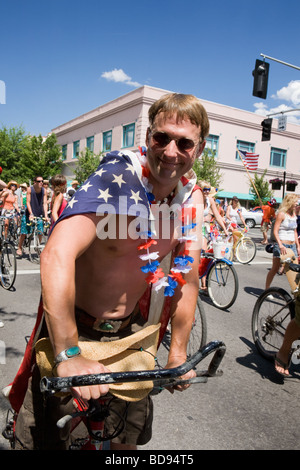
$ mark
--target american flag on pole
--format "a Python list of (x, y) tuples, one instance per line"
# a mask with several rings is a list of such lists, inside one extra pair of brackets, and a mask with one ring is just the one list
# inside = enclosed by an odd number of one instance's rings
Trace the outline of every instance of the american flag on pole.
[(238, 152), (245, 166), (248, 170), (253, 171), (257, 170), (258, 166), (258, 161), (259, 155), (255, 153), (251, 153), (239, 150), (238, 151)]

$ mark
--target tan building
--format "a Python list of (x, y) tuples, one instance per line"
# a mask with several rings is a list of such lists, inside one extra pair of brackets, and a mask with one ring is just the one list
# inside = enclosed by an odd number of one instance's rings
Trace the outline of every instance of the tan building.
[[(220, 167), (223, 178), (219, 196), (230, 198), (236, 194), (246, 206), (252, 197), (249, 193), (249, 177), (238, 155), (236, 149), (259, 154), (257, 174), (261, 175), (266, 168), (268, 179), (278, 178), (297, 181), (299, 185), (295, 190), (300, 194), (300, 126), (288, 123), (285, 132), (277, 129), (277, 119), (273, 119), (271, 141), (261, 142), (262, 131), (261, 122), (264, 118), (256, 114), (216, 103), (203, 100), (199, 97), (208, 113), (210, 124), (210, 133), (206, 146), (216, 151), (216, 158)], [(147, 86), (143, 86), (59, 126), (52, 130), (56, 135), (58, 142), (61, 146), (63, 158), (66, 163), (64, 172), (68, 179), (73, 179), (72, 169), (75, 165), (80, 152), (88, 148), (96, 154), (103, 151), (128, 149), (134, 151), (145, 144), (145, 137), (148, 124), (148, 110), (152, 103), (169, 91)], [(280, 203), (283, 192), (282, 188), (274, 191), (274, 195)]]

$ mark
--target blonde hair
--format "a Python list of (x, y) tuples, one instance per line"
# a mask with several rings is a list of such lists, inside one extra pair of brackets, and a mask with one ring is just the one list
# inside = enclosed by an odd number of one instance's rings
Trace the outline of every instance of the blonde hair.
[(290, 210), (294, 208), (295, 203), (298, 203), (299, 196), (295, 194), (290, 194), (290, 193), (286, 195), (283, 200), (279, 207), (278, 212), (282, 212), (286, 213), (290, 211)]
[(237, 197), (233, 197), (229, 204), (229, 205), (233, 205), (233, 202), (234, 200), (237, 201), (237, 207), (240, 208), (241, 206), (239, 201)]
[(198, 98), (193, 95), (175, 93), (171, 93), (164, 96), (152, 104), (148, 112), (150, 128), (154, 127), (154, 122), (156, 117), (159, 113), (163, 113), (167, 117), (176, 115), (177, 122), (187, 118), (200, 129), (200, 135), (202, 142), (209, 133), (209, 122), (206, 110), (205, 109)]
[(209, 182), (202, 180), (201, 180), (197, 182), (197, 184), (201, 189), (206, 188), (211, 188), (211, 184)]

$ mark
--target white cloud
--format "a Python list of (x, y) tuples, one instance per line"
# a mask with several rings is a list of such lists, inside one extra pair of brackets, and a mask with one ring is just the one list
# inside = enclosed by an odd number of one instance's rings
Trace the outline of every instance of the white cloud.
[(122, 69), (112, 69), (114, 70), (102, 73), (101, 77), (109, 81), (112, 81), (118, 83), (124, 83), (130, 86), (137, 87), (143, 86), (141, 84), (135, 81), (132, 81), (131, 77), (126, 74)]
[(296, 80), (289, 82), (289, 84), (285, 87), (284, 87), (277, 91), (275, 95), (272, 95), (272, 98), (279, 99), (292, 103), (293, 106), (299, 106), (300, 104), (300, 80)]
[[(265, 116), (273, 114), (280, 113), (290, 110), (295, 106), (296, 108), (300, 108), (300, 80), (292, 81), (286, 86), (282, 88), (276, 92), (276, 94), (272, 95), (271, 98), (283, 100), (291, 104), (290, 105), (282, 104), (272, 108), (268, 108), (266, 103), (260, 102), (254, 104), (255, 110), (255, 114)], [(300, 125), (300, 111), (292, 111), (288, 113), (284, 113), (287, 118), (288, 122)], [(280, 116), (270, 116), (276, 118)]]

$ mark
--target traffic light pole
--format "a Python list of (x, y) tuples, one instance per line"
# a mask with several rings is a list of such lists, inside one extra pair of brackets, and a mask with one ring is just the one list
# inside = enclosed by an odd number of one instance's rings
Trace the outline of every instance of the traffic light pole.
[(281, 111), (276, 113), (265, 115), (268, 117), (277, 115), (284, 114), (289, 112), (300, 111), (300, 108), (296, 109), (292, 109), (284, 111)]
[(300, 70), (300, 67), (287, 63), (278, 59), (274, 58), (271, 57), (261, 53), (261, 54), (259, 55), (263, 57), (277, 62), (295, 69)]

